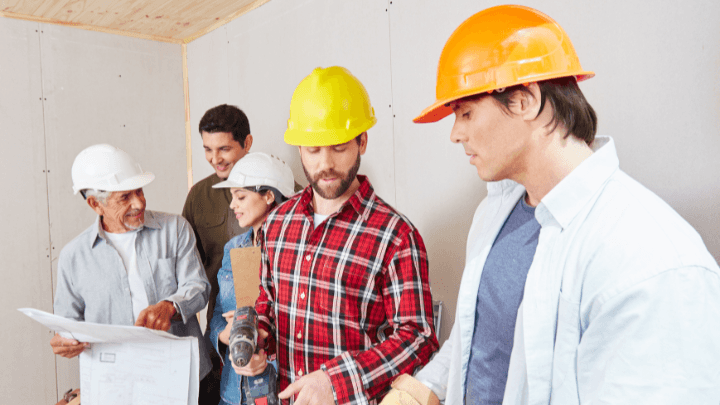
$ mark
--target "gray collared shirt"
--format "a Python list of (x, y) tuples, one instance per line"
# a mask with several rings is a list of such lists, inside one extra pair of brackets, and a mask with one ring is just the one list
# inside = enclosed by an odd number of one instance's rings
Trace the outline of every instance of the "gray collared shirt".
[[(196, 315), (207, 304), (210, 286), (196, 248), (195, 236), (188, 222), (182, 216), (146, 210), (144, 226), (138, 231), (135, 244), (138, 271), (144, 285), (150, 306), (164, 300), (176, 303), (183, 320), (172, 321), (169, 332), (177, 336), (193, 336), (198, 338), (200, 358), (200, 378), (204, 377), (211, 368), (203, 336)], [(54, 305), (54, 314), (77, 320), (106, 324), (133, 325), (134, 321), (128, 276), (120, 255), (107, 240), (98, 216), (95, 223), (66, 245), (60, 253), (58, 265), (58, 279)]]

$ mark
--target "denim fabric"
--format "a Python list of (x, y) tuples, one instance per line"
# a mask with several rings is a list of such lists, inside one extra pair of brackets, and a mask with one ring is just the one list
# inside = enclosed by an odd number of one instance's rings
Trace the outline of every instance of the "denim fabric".
[[(230, 363), (228, 350), (226, 345), (219, 342), (218, 336), (225, 328), (227, 323), (221, 314), (236, 309), (236, 303), (230, 255), (230, 249), (252, 247), (252, 230), (232, 238), (226, 243), (221, 267), (217, 276), (219, 287), (219, 292), (210, 325), (210, 340), (222, 359), (224, 364), (220, 386), (220, 393), (222, 400), (222, 405), (228, 404), (233, 405), (245, 405), (247, 400), (242, 389), (243, 383), (242, 376), (236, 374)], [(267, 362), (275, 368), (275, 361)]]

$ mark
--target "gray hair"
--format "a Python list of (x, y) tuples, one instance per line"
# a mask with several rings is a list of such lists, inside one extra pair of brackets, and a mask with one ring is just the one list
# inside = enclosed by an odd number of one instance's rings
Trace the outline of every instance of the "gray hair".
[(93, 197), (104, 206), (107, 204), (107, 199), (110, 197), (111, 193), (110, 191), (106, 191), (94, 189), (85, 189), (80, 191), (81, 193), (85, 199), (86, 199), (92, 196)]

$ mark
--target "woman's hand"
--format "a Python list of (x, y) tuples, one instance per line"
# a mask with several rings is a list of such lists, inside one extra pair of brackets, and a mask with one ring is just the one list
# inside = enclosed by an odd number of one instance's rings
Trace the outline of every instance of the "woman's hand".
[(242, 367), (237, 367), (233, 360), (232, 353), (230, 353), (229, 357), (233, 368), (237, 374), (245, 376), (254, 376), (260, 374), (264, 371), (267, 366), (267, 357), (263, 348), (258, 353), (253, 355), (249, 363)]
[(218, 336), (218, 340), (226, 345), (229, 345), (229, 341), (230, 333), (232, 327), (232, 323), (234, 319), (234, 315), (235, 311), (231, 310), (222, 314), (225, 319), (227, 323), (225, 328)]

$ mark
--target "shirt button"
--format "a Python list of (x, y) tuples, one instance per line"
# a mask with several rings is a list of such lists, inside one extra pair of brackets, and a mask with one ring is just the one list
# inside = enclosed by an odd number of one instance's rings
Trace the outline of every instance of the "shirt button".
[(298, 332), (297, 337), (298, 339), (302, 339), (302, 333), (300, 332)]
[(305, 298), (305, 294), (303, 291), (300, 296), (301, 299), (304, 299)]
[(298, 371), (298, 376), (302, 376), (303, 375), (303, 371), (301, 370)]
[(306, 261), (310, 261), (311, 260), (311, 256), (312, 255), (308, 254), (305, 256)]

